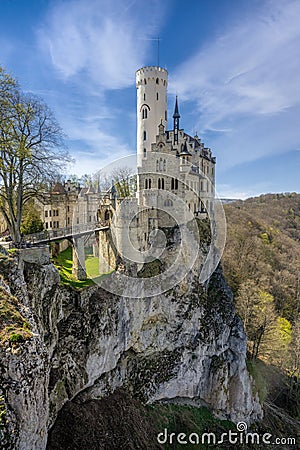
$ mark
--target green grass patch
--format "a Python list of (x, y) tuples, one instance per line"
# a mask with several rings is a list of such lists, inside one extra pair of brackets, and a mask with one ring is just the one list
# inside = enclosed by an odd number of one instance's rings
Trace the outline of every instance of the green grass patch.
[(55, 266), (59, 271), (61, 279), (61, 283), (64, 285), (69, 285), (76, 289), (80, 289), (85, 288), (92, 285), (97, 282), (103, 277), (109, 274), (100, 274), (99, 269), (99, 258), (93, 256), (91, 248), (85, 248), (85, 263), (86, 267), (87, 279), (85, 280), (77, 280), (74, 276), (72, 272), (73, 260), (73, 252), (72, 247), (69, 247), (52, 259)]
[[(208, 445), (207, 439), (202, 445), (201, 440), (202, 433), (216, 433), (216, 439), (220, 438), (221, 434), (228, 432), (229, 429), (236, 430), (235, 426), (231, 421), (216, 419), (207, 408), (172, 404), (156, 404), (146, 406), (149, 415), (153, 420), (157, 429), (163, 432), (166, 428), (169, 435), (174, 432), (176, 437), (180, 433), (184, 433), (188, 436), (195, 432), (200, 438), (200, 443), (196, 445), (191, 443), (184, 444), (184, 448), (189, 449), (198, 449), (216, 448), (220, 450), (227, 448), (220, 445), (221, 446)], [(179, 444), (175, 439), (171, 445), (168, 438), (168, 442), (163, 445), (165, 450), (183, 448), (183, 445)]]

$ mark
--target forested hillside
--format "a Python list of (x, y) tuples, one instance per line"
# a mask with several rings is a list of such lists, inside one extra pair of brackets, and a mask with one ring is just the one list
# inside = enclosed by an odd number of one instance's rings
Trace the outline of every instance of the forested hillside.
[(285, 390), (285, 397), (290, 396), (296, 402), (291, 409), (296, 417), (299, 416), (299, 400), (300, 353), (300, 194), (292, 193), (285, 194), (269, 194), (224, 205), (228, 225), (226, 247), (222, 259), (225, 275), (233, 291), (237, 311), (243, 321), (248, 339), (248, 353), (250, 364), (255, 363), (259, 360), (269, 367), (279, 369), (281, 374), (286, 377), (284, 385), (281, 389)]

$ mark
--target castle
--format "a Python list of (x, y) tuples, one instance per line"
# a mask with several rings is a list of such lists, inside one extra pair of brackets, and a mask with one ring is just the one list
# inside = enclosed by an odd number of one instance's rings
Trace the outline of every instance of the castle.
[[(93, 240), (94, 254), (99, 257), (100, 274), (116, 269), (118, 257), (124, 261), (137, 263), (137, 270), (141, 270), (143, 264), (158, 259), (166, 258), (166, 235), (177, 226), (191, 224), (194, 218), (204, 219), (208, 217), (213, 220), (215, 208), (215, 168), (216, 160), (210, 149), (205, 146), (197, 134), (192, 137), (180, 127), (180, 116), (177, 95), (173, 115), (173, 127), (168, 130), (167, 103), (168, 71), (160, 66), (146, 66), (136, 71), (137, 106), (137, 192), (135, 197), (122, 198), (113, 186), (108, 193), (98, 191), (94, 192), (93, 188), (80, 189), (68, 180), (64, 186), (58, 182), (50, 193), (44, 195), (43, 201), (39, 202), (39, 208), (47, 230), (89, 223), (106, 225), (109, 230), (102, 231), (87, 241), (89, 246)], [(69, 243), (57, 243), (57, 251), (62, 251)], [(187, 261), (186, 266), (191, 264), (187, 254), (181, 257)], [(194, 242), (194, 236), (187, 248), (191, 249)], [(167, 232), (163, 235), (158, 233), (159, 229)], [(77, 253), (84, 255), (82, 247)], [(81, 263), (84, 267), (84, 257)]]
[[(137, 151), (139, 206), (154, 207), (165, 211), (172, 210), (175, 195), (179, 196), (186, 204), (189, 210), (199, 216), (211, 215), (213, 210), (212, 201), (214, 197), (215, 175), (215, 166), (216, 160), (210, 149), (205, 147), (197, 135), (191, 137), (180, 128), (180, 116), (177, 96), (173, 116), (173, 126), (172, 130), (167, 130), (167, 97), (168, 75), (167, 70), (157, 66), (148, 66), (137, 70), (136, 75), (137, 101)], [(147, 190), (153, 190), (166, 191), (173, 195), (162, 196), (160, 192), (154, 192), (153, 196)]]
[[(213, 202), (215, 194), (215, 168), (216, 160), (210, 149), (205, 147), (198, 136), (189, 136), (180, 126), (180, 116), (177, 96), (173, 116), (173, 126), (172, 130), (167, 130), (167, 97), (168, 73), (166, 69), (158, 66), (147, 66), (136, 71), (137, 103), (137, 197), (116, 202), (111, 209), (113, 239), (118, 253), (125, 260), (143, 263), (155, 258), (158, 249), (149, 252), (155, 235), (155, 230), (159, 230), (190, 222), (195, 216), (201, 219), (213, 216)], [(106, 255), (111, 254), (107, 248), (109, 244), (107, 238), (103, 233), (100, 242), (100, 252)], [(100, 205), (100, 217), (107, 213), (107, 205)], [(114, 266), (114, 258), (108, 257), (110, 267)], [(155, 245), (163, 247), (163, 243)]]

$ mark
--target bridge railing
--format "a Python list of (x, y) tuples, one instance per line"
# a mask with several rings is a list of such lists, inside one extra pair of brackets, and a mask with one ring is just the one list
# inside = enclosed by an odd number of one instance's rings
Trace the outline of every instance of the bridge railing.
[(91, 222), (93, 223), (80, 224), (67, 227), (49, 230), (45, 230), (37, 233), (26, 235), (23, 238), (25, 242), (31, 243), (35, 243), (54, 240), (57, 238), (70, 237), (82, 234), (82, 233), (95, 231), (97, 229), (108, 226), (108, 223), (96, 222)]

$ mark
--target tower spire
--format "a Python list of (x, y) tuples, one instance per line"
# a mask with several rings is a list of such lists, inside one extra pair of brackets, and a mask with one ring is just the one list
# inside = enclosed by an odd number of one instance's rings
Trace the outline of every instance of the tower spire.
[(178, 139), (179, 121), (180, 117), (178, 105), (178, 98), (176, 94), (176, 99), (174, 111), (173, 117), (174, 121), (174, 144), (177, 143), (178, 143)]

